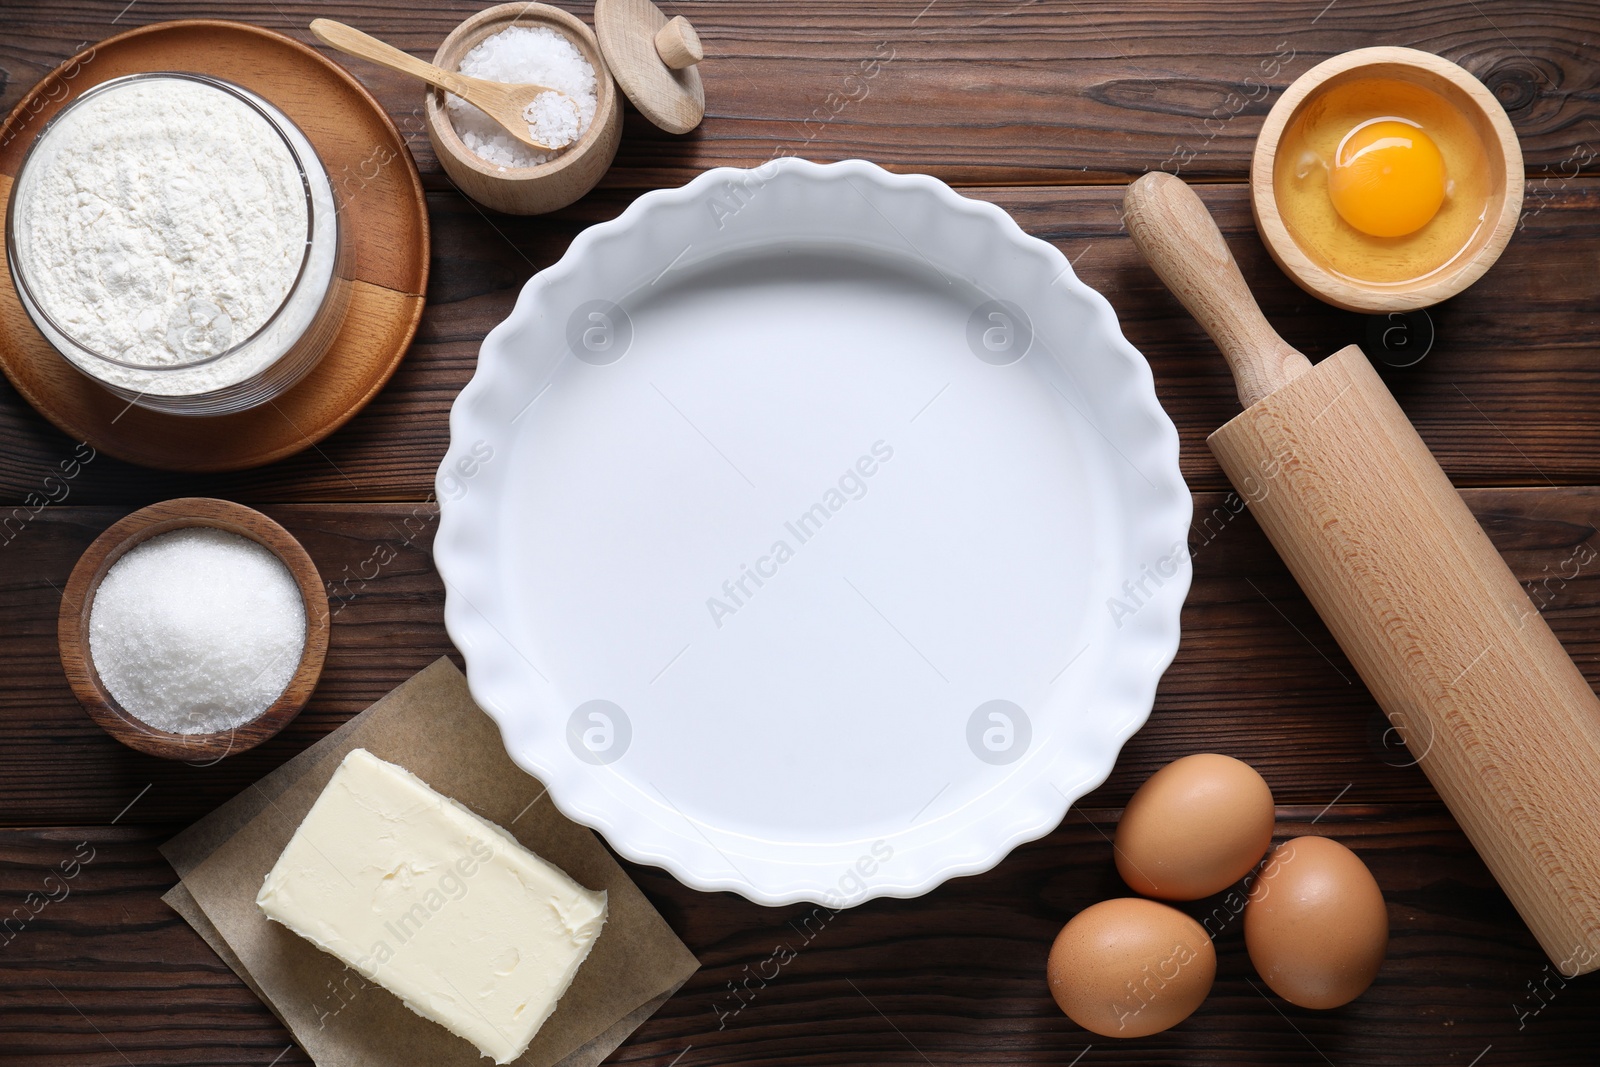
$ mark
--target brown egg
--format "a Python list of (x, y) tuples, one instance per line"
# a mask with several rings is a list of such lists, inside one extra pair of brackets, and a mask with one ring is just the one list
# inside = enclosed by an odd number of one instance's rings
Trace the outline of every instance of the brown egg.
[(1290, 1003), (1313, 1009), (1333, 1008), (1348, 1003), (1368, 988), (1380, 968), (1387, 947), (1388, 923), (1383, 896), (1365, 863), (1345, 846), (1326, 838), (1312, 836), (1292, 839), (1275, 850), (1253, 886), (1244, 911), (1245, 940), (1252, 963), (1269, 987)]
[(1216, 965), (1215, 949), (1203, 928), (1188, 916), (1166, 905), (1140, 898), (1119, 898), (1098, 903), (1077, 914), (1059, 933), (1050, 952), (1047, 969), (1049, 987), (1058, 1005), (1075, 1023), (1101, 1036), (1129, 1038), (1145, 1036), (1165, 1030), (1187, 1018), (1202, 1002), (1212, 986)]
[(1204, 752), (1178, 759), (1152, 774), (1130, 800), (1117, 827), (1114, 844), (1117, 868), (1126, 883), (1138, 893), (1170, 900), (1194, 900), (1217, 893), (1246, 876), (1270, 846), (1275, 813), (1271, 789), (1252, 767), (1229, 756)]

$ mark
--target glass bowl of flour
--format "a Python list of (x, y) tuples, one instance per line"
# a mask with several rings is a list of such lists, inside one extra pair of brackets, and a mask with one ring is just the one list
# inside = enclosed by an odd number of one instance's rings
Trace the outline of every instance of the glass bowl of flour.
[(288, 117), (260, 96), (222, 80), (188, 73), (160, 72), (114, 78), (85, 91), (42, 129), (16, 178), (6, 221), (8, 261), (21, 302), (42, 334), (72, 366), (129, 403), (168, 413), (203, 416), (238, 412), (271, 399), (302, 379), (330, 347), (349, 303), (349, 257), (331, 181), (308, 139)]

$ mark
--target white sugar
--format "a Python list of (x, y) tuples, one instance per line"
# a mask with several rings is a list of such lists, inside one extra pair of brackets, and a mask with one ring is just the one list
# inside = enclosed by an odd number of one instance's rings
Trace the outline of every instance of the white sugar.
[(298, 666), (307, 633), (304, 601), (293, 576), (277, 556), (252, 540), (220, 530), (196, 526), (159, 535), (131, 549), (110, 568), (96, 592), (90, 614), (90, 656), (103, 683), (123, 709), (157, 729), (184, 734), (209, 733), (230, 729), (254, 719), (281, 695)]
[[(483, 40), (463, 57), (458, 71), (470, 76), (503, 83), (542, 85), (571, 97), (571, 104), (549, 93), (536, 98), (525, 113), (531, 137), (546, 144), (567, 144), (582, 136), (594, 119), (598, 98), (595, 70), (579, 49), (564, 35), (546, 26), (529, 27), (513, 26)], [(504, 168), (532, 167), (553, 160), (563, 149), (547, 152), (526, 147), (480, 110), (449, 93), (446, 102), (451, 124), (469, 150), (491, 164)], [(572, 104), (576, 104), (576, 120), (572, 114)]]

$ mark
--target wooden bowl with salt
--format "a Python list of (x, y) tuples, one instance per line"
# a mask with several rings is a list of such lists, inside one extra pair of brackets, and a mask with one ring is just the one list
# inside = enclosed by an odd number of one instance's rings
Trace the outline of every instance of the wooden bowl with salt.
[(558, 8), (538, 3), (512, 3), (494, 6), (467, 19), (446, 37), (434, 58), (434, 65), (450, 71), (458, 70), (465, 55), (485, 39), (513, 26), (547, 27), (570, 39), (595, 71), (597, 103), (593, 119), (578, 140), (545, 163), (530, 167), (503, 167), (481, 158), (466, 145), (450, 120), (443, 92), (430, 88), (425, 104), (424, 123), (440, 164), (463, 193), (486, 206), (512, 214), (542, 214), (568, 205), (592, 189), (611, 165), (620, 144), (622, 117), (620, 97), (594, 34), (580, 19)]
[(577, 140), (544, 163), (528, 167), (507, 167), (488, 161), (471, 150), (452, 124), (443, 92), (430, 88), (424, 104), (424, 123), (439, 163), (462, 193), (488, 207), (511, 214), (531, 215), (554, 211), (579, 199), (601, 180), (617, 154), (622, 132), (622, 98), (625, 94), (647, 120), (666, 132), (683, 135), (698, 126), (705, 113), (704, 87), (697, 69), (705, 54), (698, 33), (683, 16), (669, 18), (650, 0), (595, 0), (595, 31), (563, 9), (540, 3), (502, 3), (469, 17), (446, 37), (432, 60), (435, 66), (456, 72), (469, 52), (490, 37), (513, 27), (546, 27), (563, 35), (575, 46), (595, 72), (597, 103), (593, 119)]
[[(300, 713), (318, 682), (327, 652), (330, 622), (326, 589), (314, 564), (298, 540), (272, 519), (244, 505), (213, 498), (178, 498), (142, 508), (110, 526), (84, 552), (69, 577), (58, 614), (58, 642), (63, 668), (76, 697), (99, 726), (126, 746), (150, 755), (205, 765), (268, 741)], [(298, 664), (284, 689), (265, 709), (244, 724), (211, 733), (178, 733), (157, 728), (122, 707), (101, 678), (90, 651), (90, 619), (95, 597), (110, 569), (132, 549), (160, 535), (191, 528), (209, 528), (237, 535), (266, 548), (286, 567), (300, 593), (305, 613), (305, 636)]]

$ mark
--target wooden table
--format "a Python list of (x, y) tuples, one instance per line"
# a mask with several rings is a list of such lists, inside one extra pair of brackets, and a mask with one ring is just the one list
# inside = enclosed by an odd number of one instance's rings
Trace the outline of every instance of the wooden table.
[[(446, 447), (448, 406), (472, 372), (478, 344), (533, 272), (555, 262), (578, 229), (617, 214), (643, 189), (680, 184), (710, 165), (756, 165), (780, 149), (823, 161), (855, 156), (940, 177), (1011, 211), (1026, 230), (1058, 245), (1115, 306), (1183, 437), (1183, 470), (1195, 495), (1195, 576), (1180, 649), (1148, 725), (1126, 747), (1112, 775), (1044, 839), (1019, 848), (992, 873), (951, 882), (917, 901), (878, 900), (838, 915), (806, 943), (789, 923), (805, 908), (767, 910), (728, 894), (698, 894), (651, 867), (631, 871), (705, 967), (613, 1057), (625, 1064), (1103, 1063), (1420, 1064), (1594, 1064), (1600, 977), (1565, 982), (1554, 973), (1252, 521), (1238, 506), (1202, 439), (1236, 410), (1232, 384), (1209, 343), (1139, 260), (1118, 221), (1123, 183), (1163, 165), (1200, 184), (1274, 324), (1314, 359), (1366, 337), (1367, 321), (1311, 300), (1276, 271), (1253, 233), (1243, 181), (1256, 129), (1278, 91), (1329, 54), (1376, 43), (1414, 45), (1459, 61), (1497, 93), (1521, 135), (1530, 181), (1523, 223), (1502, 261), (1472, 291), (1432, 312), (1438, 343), (1418, 365), (1384, 371), (1391, 387), (1583, 670), (1600, 682), (1600, 416), (1600, 180), (1600, 8), (1586, 0), (1208, 0), (820, 0), (791, 6), (753, 0), (683, 0), (666, 6), (696, 23), (707, 45), (708, 119), (696, 134), (674, 139), (629, 112), (621, 155), (603, 188), (557, 216), (522, 220), (483, 213), (449, 186), (415, 120), (419, 88), (364, 64), (357, 72), (411, 137), (435, 227), (429, 307), (405, 365), (367, 411), (319, 447), (264, 469), (228, 476), (175, 476), (97, 458), (66, 482), (46, 480), (76, 448), (0, 384), (0, 915), (41, 891), (61, 897), (0, 933), (0, 1064), (291, 1064), (308, 1062), (269, 1012), (158, 897), (175, 880), (155, 846), (451, 648), (442, 625), (443, 589), (430, 561), (432, 471)], [(1247, 961), (1238, 920), (1222, 923), (1216, 989), (1191, 1021), (1163, 1035), (1123, 1044), (1085, 1034), (1053, 1007), (1042, 976), (1051, 937), (1078, 908), (1122, 892), (1105, 838), (1131, 791), (1160, 764), (1195, 750), (1223, 751), (1252, 762), (1275, 788), (1282, 834), (1332, 834), (1364, 856), (1387, 896), (1393, 942), (1375, 988), (1344, 1010), (1313, 1014), (1269, 997)], [(101, 529), (137, 505), (196, 493), (255, 503), (301, 538), (330, 582), (350, 580), (321, 685), (308, 710), (274, 742), (206, 770), (140, 757), (102, 735), (73, 700), (56, 658), (58, 592), (77, 556)], [(426, 56), (474, 2), (318, 4), (304, 0), (54, 0), (48, 5), (0, 4), (0, 107), (81, 45), (143, 22), (204, 15), (248, 20), (309, 40), (309, 19), (332, 14)], [(730, 990), (785, 942), (798, 954), (740, 1007)], [(95, 857), (64, 890), (45, 876), (85, 846)], [(852, 78), (875, 56), (877, 75)]]

